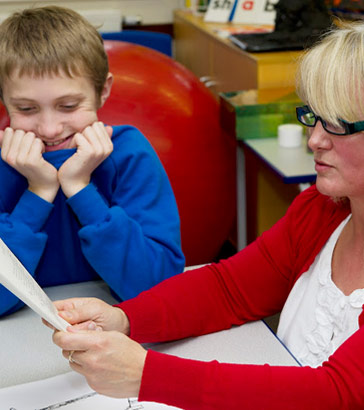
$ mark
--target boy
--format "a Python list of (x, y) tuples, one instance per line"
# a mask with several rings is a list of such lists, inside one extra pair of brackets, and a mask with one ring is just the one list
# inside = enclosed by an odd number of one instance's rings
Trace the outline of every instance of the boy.
[[(183, 271), (184, 259), (180, 245), (179, 218), (173, 193), (163, 168), (151, 146), (138, 130), (130, 126), (109, 127), (98, 121), (97, 112), (109, 96), (112, 84), (112, 75), (108, 70), (108, 62), (101, 38), (95, 28), (76, 12), (64, 8), (52, 6), (24, 10), (11, 16), (0, 25), (0, 94), (10, 118), (10, 126), (0, 133), (1, 154), (0, 167), (0, 236), (42, 287), (98, 279), (103, 279), (120, 300), (128, 299), (166, 278)], [(20, 308), (23, 304), (1, 285), (0, 290), (0, 315), (10, 313)]]

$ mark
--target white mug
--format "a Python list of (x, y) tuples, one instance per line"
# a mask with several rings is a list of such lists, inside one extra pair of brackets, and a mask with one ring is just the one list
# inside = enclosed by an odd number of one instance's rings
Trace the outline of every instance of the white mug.
[(278, 126), (278, 142), (281, 147), (293, 148), (301, 146), (302, 142), (302, 138), (303, 130), (301, 125), (295, 124), (283, 124)]

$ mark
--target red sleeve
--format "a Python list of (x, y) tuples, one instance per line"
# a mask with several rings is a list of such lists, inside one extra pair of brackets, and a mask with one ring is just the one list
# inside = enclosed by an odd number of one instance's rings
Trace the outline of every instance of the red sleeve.
[[(335, 205), (330, 199), (319, 194), (314, 187), (298, 197), (290, 208), (285, 217), (255, 242), (234, 256), (218, 264), (181, 274), (164, 282), (134, 299), (120, 305), (129, 317), (131, 326), (131, 337), (142, 342), (170, 340), (212, 332), (251, 320), (262, 318), (281, 309), (296, 279), (309, 266), (332, 232), (349, 212)], [(364, 357), (361, 350), (364, 345), (364, 330), (360, 329), (339, 348), (331, 358), (321, 368), (225, 364), (183, 359), (151, 351), (147, 355), (140, 392), (139, 400), (156, 401), (188, 409), (293, 409), (297, 410), (318, 409), (364, 409)]]
[(172, 340), (209, 333), (220, 330), (249, 321), (262, 318), (280, 311), (296, 279), (305, 267), (309, 266), (316, 254), (343, 217), (331, 200), (319, 193), (313, 188), (306, 191), (297, 198), (285, 216), (271, 229), (262, 235), (258, 240), (227, 260), (178, 275), (161, 283), (149, 291), (144, 292), (134, 299), (124, 302), (120, 306), (129, 317), (131, 329), (131, 337), (140, 342), (151, 342)]
[(179, 358), (148, 350), (139, 397), (140, 401), (155, 401), (191, 410), (223, 409), (286, 410), (341, 410), (346, 409), (355, 410), (364, 409), (364, 357), (362, 353), (364, 342), (364, 328), (361, 328), (339, 348), (323, 366), (316, 369), (308, 367), (290, 367), (261, 365), (227, 364), (214, 362), (204, 362)]

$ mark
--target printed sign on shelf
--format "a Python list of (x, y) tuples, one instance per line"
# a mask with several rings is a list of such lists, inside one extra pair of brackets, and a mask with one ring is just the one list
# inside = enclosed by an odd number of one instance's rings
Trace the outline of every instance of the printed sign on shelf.
[(279, 0), (238, 0), (233, 18), (233, 23), (256, 24), (275, 24), (275, 20), (276, 12), (274, 6)]
[(232, 13), (233, 13), (235, 4), (239, 0), (211, 0), (207, 10), (204, 17), (204, 21), (209, 22), (219, 22), (224, 23), (230, 21)]

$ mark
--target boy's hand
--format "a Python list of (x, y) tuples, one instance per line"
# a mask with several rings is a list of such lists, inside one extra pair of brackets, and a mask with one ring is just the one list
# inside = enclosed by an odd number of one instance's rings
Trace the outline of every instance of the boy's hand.
[(74, 138), (77, 148), (76, 153), (69, 158), (61, 167), (58, 172), (58, 176), (61, 187), (64, 193), (67, 197), (71, 197), (88, 185), (90, 181), (91, 174), (111, 153), (113, 149), (113, 145), (111, 140), (112, 130), (111, 126), (106, 126), (101, 122), (96, 122), (85, 128), (84, 132), (75, 134)]
[(44, 159), (42, 155), (44, 151), (44, 145), (41, 139), (37, 138), (33, 132), (26, 132), (22, 130), (14, 130), (8, 126), (4, 131), (0, 131), (0, 135), (1, 155), (2, 159), (21, 174), (28, 180), (29, 190), (45, 200), (52, 203), (59, 189), (58, 177), (56, 168)]

